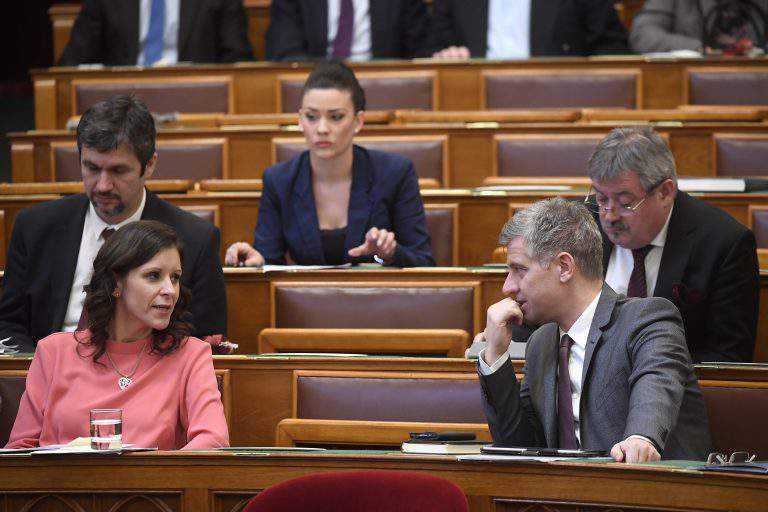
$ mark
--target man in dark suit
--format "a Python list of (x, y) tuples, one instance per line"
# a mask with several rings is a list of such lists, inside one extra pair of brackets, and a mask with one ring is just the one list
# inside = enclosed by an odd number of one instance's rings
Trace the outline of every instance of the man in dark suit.
[(110, 66), (123, 65), (152, 65), (157, 63), (172, 64), (179, 62), (222, 63), (252, 60), (252, 52), (247, 36), (247, 21), (241, 0), (83, 0), (81, 9), (71, 32), (69, 41), (59, 61), (60, 66), (72, 66), (88, 63), (98, 63)]
[(219, 256), (220, 234), (215, 226), (160, 199), (145, 188), (145, 181), (151, 177), (157, 161), (154, 120), (145, 106), (133, 97), (117, 96), (93, 106), (83, 114), (77, 132), (85, 193), (37, 205), (20, 212), (15, 221), (7, 256), (0, 310), (0, 338), (12, 337), (4, 343), (23, 352), (33, 352), (38, 340), (53, 332), (79, 330), (87, 326), (87, 320), (82, 316), (83, 286), (89, 283), (95, 256), (106, 238), (115, 230), (132, 221), (146, 219), (162, 221), (175, 229), (183, 243), (183, 263), (181, 283), (192, 292), (189, 310), (194, 336), (226, 335), (226, 296)]
[[(478, 365), (485, 410), (495, 445), (506, 446), (545, 446), (549, 448), (607, 450), (616, 461), (639, 462), (666, 459), (705, 460), (710, 448), (706, 409), (687, 348), (680, 314), (671, 302), (661, 298), (630, 299), (617, 295), (602, 279), (602, 242), (600, 232), (589, 212), (582, 206), (559, 197), (539, 202), (517, 213), (502, 229), (500, 241), (507, 246), (509, 274), (502, 289), (507, 298), (489, 308), (483, 336), (488, 346), (480, 353)], [(524, 321), (542, 325), (528, 339), (523, 380), (519, 385), (507, 352), (512, 335), (512, 326)]]
[[(439, 58), (523, 58), (545, 56), (585, 56), (599, 54), (617, 54), (628, 53), (626, 31), (618, 19), (612, 0), (523, 0), (512, 5), (505, 1), (489, 0), (468, 1), (464, 0), (434, 0), (432, 16), (421, 55)], [(528, 38), (518, 40), (527, 32)], [(505, 46), (514, 45), (514, 51)]]
[[(329, 58), (349, 58), (356, 60), (412, 58), (420, 48), (427, 20), (424, 0), (273, 0), (270, 9), (270, 24), (266, 37), (266, 59), (271, 60), (311, 60)], [(338, 29), (345, 26), (344, 18), (351, 13), (352, 19), (347, 31)], [(336, 43), (344, 41), (346, 45)]]
[(599, 144), (589, 163), (588, 172), (595, 193), (592, 206), (602, 226), (604, 246), (603, 259), (607, 283), (618, 292), (626, 295), (664, 297), (674, 302), (682, 314), (688, 346), (694, 361), (752, 361), (755, 343), (759, 302), (759, 275), (754, 234), (722, 210), (677, 190), (675, 163), (671, 152), (662, 138), (650, 128), (616, 128)]

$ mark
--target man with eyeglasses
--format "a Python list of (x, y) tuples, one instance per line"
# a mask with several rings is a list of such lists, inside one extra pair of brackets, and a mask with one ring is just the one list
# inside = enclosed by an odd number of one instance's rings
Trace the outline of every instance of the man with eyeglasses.
[(632, 297), (664, 297), (675, 303), (683, 316), (688, 346), (694, 361), (751, 361), (755, 344), (759, 299), (759, 277), (755, 238), (751, 231), (720, 209), (678, 190), (673, 155), (664, 141), (652, 128), (615, 128), (597, 147), (588, 164), (588, 174), (592, 182), (593, 192), (584, 201), (597, 216), (603, 233), (605, 282), (619, 293)]

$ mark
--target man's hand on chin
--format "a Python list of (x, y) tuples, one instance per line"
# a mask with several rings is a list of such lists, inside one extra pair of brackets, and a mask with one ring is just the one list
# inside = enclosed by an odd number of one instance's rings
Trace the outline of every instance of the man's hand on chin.
[(510, 343), (512, 339), (512, 325), (521, 325), (523, 320), (523, 314), (517, 302), (509, 298), (506, 298), (501, 301), (489, 307), (487, 313), (487, 321), (485, 330), (483, 334), (484, 339), (488, 344), (483, 355), (487, 364), (492, 365), (496, 360), (507, 352)]
[(618, 462), (634, 463), (645, 462), (651, 462), (660, 460), (660, 455), (653, 444), (646, 440), (635, 437), (630, 437), (614, 445), (609, 454)]

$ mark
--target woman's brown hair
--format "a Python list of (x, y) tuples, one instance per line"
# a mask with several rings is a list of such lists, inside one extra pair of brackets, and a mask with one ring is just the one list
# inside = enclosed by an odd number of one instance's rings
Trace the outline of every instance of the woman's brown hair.
[[(118, 279), (124, 278), (131, 270), (141, 266), (165, 249), (174, 248), (179, 252), (180, 259), (183, 263), (183, 249), (176, 233), (172, 228), (160, 222), (149, 220), (142, 220), (125, 225), (110, 237), (100, 249), (93, 263), (93, 273), (90, 283), (85, 286), (86, 296), (83, 307), (86, 314), (91, 335), (87, 338), (77, 340), (82, 346), (95, 349), (90, 355), (95, 363), (102, 364), (98, 360), (106, 351), (106, 344), (109, 337), (108, 327), (115, 313), (116, 299), (113, 294), (116, 288)], [(167, 327), (162, 330), (152, 330), (152, 352), (164, 355), (172, 353), (191, 332), (192, 326), (186, 319), (190, 292), (181, 285), (179, 295)]]

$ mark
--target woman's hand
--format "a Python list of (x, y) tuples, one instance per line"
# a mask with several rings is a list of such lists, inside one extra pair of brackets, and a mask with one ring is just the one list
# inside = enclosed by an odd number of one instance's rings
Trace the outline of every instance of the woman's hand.
[(225, 266), (248, 267), (259, 267), (264, 265), (265, 261), (262, 255), (254, 248), (249, 244), (245, 242), (236, 242), (229, 247), (225, 254)]
[(364, 242), (360, 245), (349, 250), (348, 254), (353, 257), (358, 257), (374, 255), (382, 259), (386, 263), (391, 263), (394, 257), (397, 244), (394, 233), (385, 229), (380, 229), (373, 227), (366, 233)]

